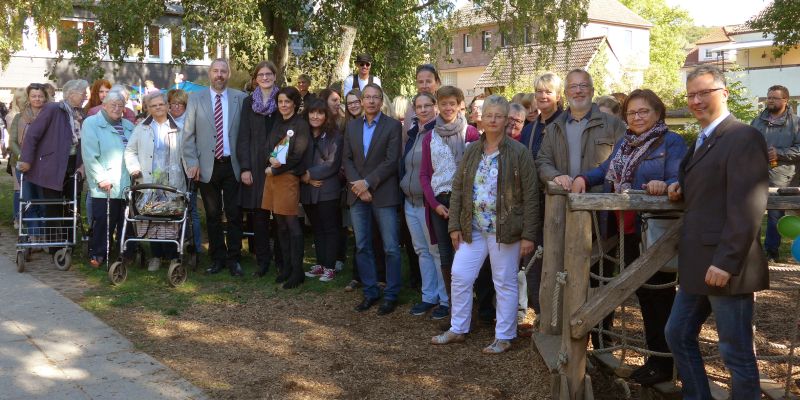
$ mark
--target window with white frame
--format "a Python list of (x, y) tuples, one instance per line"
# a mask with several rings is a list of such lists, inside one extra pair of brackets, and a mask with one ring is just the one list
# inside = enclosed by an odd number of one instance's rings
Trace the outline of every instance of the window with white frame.
[(472, 47), (470, 33), (465, 33), (467, 34), (463, 34), (463, 49), (464, 53), (467, 53), (472, 52)]
[(491, 48), (491, 32), (487, 31), (482, 31), (481, 36), (482, 40), (481, 45), (481, 50), (485, 52)]
[(442, 85), (449, 86), (457, 86), (457, 73), (455, 72), (443, 72), (440, 74), (441, 82), (442, 80)]

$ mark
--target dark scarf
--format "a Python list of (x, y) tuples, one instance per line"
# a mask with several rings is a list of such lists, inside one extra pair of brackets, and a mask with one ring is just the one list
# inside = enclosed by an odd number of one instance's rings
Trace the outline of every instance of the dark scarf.
[(466, 137), (467, 123), (465, 117), (459, 114), (453, 122), (449, 123), (445, 123), (441, 116), (437, 115), (434, 131), (447, 145), (453, 154), (456, 165), (460, 162), (463, 156), (466, 145)]
[(651, 129), (639, 135), (637, 135), (628, 130), (619, 149), (614, 155), (611, 161), (605, 178), (613, 183), (615, 193), (622, 193), (625, 189), (630, 189), (635, 172), (643, 159), (656, 142), (660, 142), (668, 128), (662, 119), (656, 123)]
[(256, 87), (252, 94), (253, 99), (252, 110), (256, 113), (263, 115), (268, 115), (272, 113), (276, 110), (276, 95), (278, 91), (277, 86), (273, 86), (269, 98), (265, 101), (260, 87)]

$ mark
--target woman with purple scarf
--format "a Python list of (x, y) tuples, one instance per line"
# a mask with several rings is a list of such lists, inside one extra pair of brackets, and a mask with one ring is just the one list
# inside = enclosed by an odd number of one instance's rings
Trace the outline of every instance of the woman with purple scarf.
[[(584, 193), (588, 187), (604, 183), (606, 192), (621, 193), (627, 190), (644, 190), (651, 195), (665, 195), (669, 184), (677, 182), (679, 165), (687, 151), (687, 147), (682, 137), (668, 129), (665, 123), (665, 106), (659, 97), (649, 89), (637, 89), (632, 92), (623, 104), (622, 113), (628, 125), (628, 130), (616, 145), (610, 157), (601, 165), (576, 177), (572, 186), (572, 193)], [(640, 305), (643, 318), (646, 342), (649, 350), (660, 352), (669, 352), (664, 333), (665, 324), (669, 316), (675, 295), (675, 287), (657, 289), (639, 288), (636, 292)], [(630, 375), (632, 380), (647, 386), (672, 379), (673, 359), (666, 357), (650, 356), (645, 364)], [(624, 212), (624, 261), (627, 266), (640, 255), (641, 227), (641, 216), (633, 212)], [(675, 281), (675, 272), (658, 271), (646, 284), (659, 285)]]
[(263, 190), (266, 176), (264, 171), (270, 151), (266, 148), (268, 137), (274, 123), (278, 116), (276, 99), (279, 88), (275, 85), (277, 68), (271, 61), (263, 61), (255, 67), (251, 77), (256, 86), (252, 94), (244, 100), (237, 143), (237, 156), (241, 169), (240, 207), (248, 211), (248, 225), (252, 225), (254, 235), (253, 240), (258, 268), (253, 274), (260, 278), (267, 273), (272, 255), (270, 248), (269, 223), (269, 211), (261, 208)]

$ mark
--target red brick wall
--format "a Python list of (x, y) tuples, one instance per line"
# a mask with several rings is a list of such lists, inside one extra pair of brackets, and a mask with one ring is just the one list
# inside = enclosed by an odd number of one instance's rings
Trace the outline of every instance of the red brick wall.
[[(479, 27), (461, 29), (455, 32), (452, 38), (453, 42), (454, 53), (450, 55), (452, 62), (446, 61), (446, 57), (441, 56), (437, 57), (437, 66), (441, 69), (449, 69), (480, 66), (487, 66), (490, 62), (494, 54), (494, 50), (500, 45), (501, 39), (496, 25), (487, 25)], [(484, 51), (481, 46), (483, 30), (491, 32), (491, 43), (488, 49)], [(471, 34), (472, 51), (468, 53), (464, 53), (463, 38), (463, 34)]]

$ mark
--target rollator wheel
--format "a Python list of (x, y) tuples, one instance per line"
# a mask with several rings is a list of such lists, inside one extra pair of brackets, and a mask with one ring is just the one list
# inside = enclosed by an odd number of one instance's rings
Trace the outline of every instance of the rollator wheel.
[(33, 257), (32, 253), (33, 253), (32, 249), (31, 248), (27, 248), (27, 249), (22, 250), (24, 254), (24, 258), (26, 262), (28, 262), (32, 261)]
[(122, 262), (118, 261), (110, 265), (108, 272), (108, 277), (112, 285), (118, 285), (122, 283), (126, 280), (127, 276), (127, 268)]
[(170, 286), (175, 287), (179, 286), (185, 282), (187, 278), (187, 273), (186, 269), (181, 263), (173, 260), (170, 264), (168, 271), (168, 279)]
[(71, 248), (62, 248), (55, 252), (53, 256), (53, 260), (57, 269), (61, 271), (68, 271), (71, 267), (71, 255), (72, 251)]
[(16, 258), (17, 272), (21, 273), (24, 272), (26, 264), (26, 259), (25, 250), (18, 250), (16, 253)]

